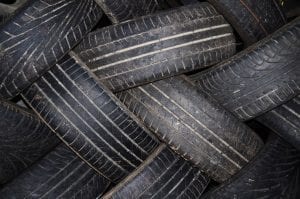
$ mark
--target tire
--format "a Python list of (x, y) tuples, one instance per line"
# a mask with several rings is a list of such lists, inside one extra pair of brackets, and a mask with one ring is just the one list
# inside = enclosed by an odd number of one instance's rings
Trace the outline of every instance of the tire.
[(254, 43), (258, 41), (277, 30), (286, 23), (286, 18), (284, 13), (281, 7), (276, 0), (219, 0), (208, 0), (220, 13), (224, 15), (224, 16), (237, 32), (247, 46)]
[(292, 197), (297, 192), (299, 195), (299, 181), (300, 177), (299, 173), (300, 169), (300, 153), (294, 148), (274, 134), (268, 141), (264, 148), (256, 158), (236, 175), (225, 183), (219, 186), (219, 187), (204, 195), (203, 198), (222, 198), (226, 199), (237, 198), (249, 199), (258, 198), (267, 198), (278, 199), (276, 198), (294, 199), (300, 197)]
[(151, 130), (163, 141), (169, 145), (172, 149), (186, 159), (191, 161), (215, 181), (222, 182), (234, 174), (251, 160), (261, 148), (263, 144), (258, 136), (224, 109), (207, 96), (202, 93), (192, 84), (183, 78), (174, 77), (125, 91), (116, 94), (120, 100)]
[(186, 198), (195, 199), (199, 198), (207, 186), (210, 180), (197, 169), (188, 162), (178, 156), (164, 145), (162, 144), (141, 166), (109, 192), (102, 197), (104, 199), (120, 199), (153, 198)]
[(0, 184), (6, 183), (47, 153), (55, 147), (59, 143), (59, 139), (53, 134), (49, 128), (45, 125), (31, 112), (6, 101), (0, 101)]
[(11, 182), (5, 185), (0, 191), (1, 198), (7, 198), (11, 199), (26, 198), (38, 199), (45, 198), (80, 198), (91, 199), (103, 194), (110, 184), (110, 181), (98, 174), (87, 165), (63, 144), (61, 144), (48, 154), (44, 158), (25, 171)]
[(64, 0), (60, 1), (46, 0), (32, 0), (27, 3), (12, 17), (3, 24), (0, 28), (0, 61), (1, 65), (0, 80), (0, 97), (4, 99), (9, 99), (14, 97), (36, 80), (66, 54), (82, 39), (83, 35), (90, 31), (93, 26), (97, 23), (101, 16), (101, 10), (93, 0)]
[(164, 0), (158, 0), (160, 1), (152, 0), (95, 0), (105, 13), (111, 21), (111, 22), (116, 24), (121, 22), (141, 16), (147, 15), (151, 13), (156, 11), (159, 7), (160, 2), (166, 1)]
[(134, 170), (147, 158), (158, 145), (158, 142), (153, 135), (140, 124), (136, 120), (132, 114), (122, 105), (112, 93), (96, 81), (96, 77), (92, 74), (75, 54), (71, 53), (72, 57), (68, 55), (57, 64), (30, 87), (27, 91), (23, 93), (23, 97), (32, 108), (57, 135), (79, 156), (98, 172), (114, 182), (117, 182)]
[(221, 61), (235, 53), (235, 42), (231, 27), (222, 16), (218, 14), (212, 6), (207, 3), (200, 3), (171, 10), (125, 22), (118, 25), (110, 26), (91, 33), (90, 33), (74, 51), (88, 66), (108, 88), (115, 92), (134, 87), (139, 85), (197, 69), (206, 67)]
[(0, 15), (11, 15), (13, 13), (19, 8), (27, 2), (29, 0), (15, 0), (15, 2), (10, 4), (8, 4), (0, 2)]
[(266, 126), (271, 129), (291, 144), (300, 151), (300, 125), (299, 121), (300, 117), (300, 97), (298, 94), (298, 96), (288, 102), (287, 103), (280, 106), (261, 116), (256, 118), (256, 120), (260, 122)]
[(282, 28), (275, 33), (222, 63), (210, 69), (191, 76), (192, 80), (196, 82), (200, 89), (217, 100), (225, 107), (236, 115), (240, 120), (248, 120), (258, 116), (282, 104), (296, 96), (300, 93), (300, 62), (299, 56), (300, 52), (300, 16), (298, 18)]

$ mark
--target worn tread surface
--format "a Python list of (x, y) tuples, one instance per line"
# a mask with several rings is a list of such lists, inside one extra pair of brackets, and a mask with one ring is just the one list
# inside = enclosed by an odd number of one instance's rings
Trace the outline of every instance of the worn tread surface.
[(237, 32), (244, 42), (248, 45), (252, 44), (256, 42), (277, 30), (286, 23), (286, 17), (278, 1), (274, 0), (212, 0), (208, 0), (220, 13), (224, 15), (224, 16)]
[(277, 199), (282, 198), (289, 199), (287, 198), (294, 199), (299, 198), (299, 195), (295, 197), (299, 192), (299, 181), (300, 177), (299, 173), (300, 167), (300, 152), (277, 136), (273, 135), (269, 139), (264, 148), (255, 159), (235, 176), (227, 182), (217, 188), (206, 194), (203, 198), (239, 198), (243, 199), (264, 198)]
[(199, 3), (190, 6), (182, 7), (132, 20), (116, 25), (103, 28), (89, 34), (83, 40), (74, 50), (78, 55), (108, 88), (115, 92), (178, 74), (209, 66), (229, 57), (235, 53), (235, 40), (230, 26), (224, 19), (209, 3)]
[(147, 15), (154, 12), (161, 7), (161, 4), (166, 0), (95, 0), (102, 9), (104, 12), (113, 23), (117, 23), (141, 16)]
[(74, 151), (93, 168), (98, 172), (115, 182), (120, 180), (141, 164), (158, 145), (158, 143), (154, 136), (139, 123), (135, 119), (134, 115), (129, 112), (118, 100), (111, 92), (96, 81), (96, 77), (91, 73), (74, 53), (72, 57), (68, 55), (30, 87), (27, 91), (22, 94), (24, 98), (33, 109), (58, 136)]
[(300, 97), (298, 94), (298, 96), (294, 98), (285, 104), (282, 105), (256, 118), (255, 119), (274, 131), (275, 132), (291, 144), (300, 151)]
[(9, 102), (4, 101), (0, 101), (0, 184), (4, 184), (20, 173), (48, 152), (58, 144), (59, 140), (49, 128), (33, 113)]
[(4, 187), (0, 192), (0, 198), (12, 199), (29, 198), (34, 198), (38, 199), (47, 198), (71, 198), (93, 199), (105, 192), (110, 184), (109, 180), (98, 174), (63, 144), (61, 144), (43, 158), (12, 181), (4, 186)]
[(247, 120), (255, 117), (270, 110), (294, 97), (300, 93), (300, 62), (299, 56), (300, 52), (300, 16), (298, 18), (282, 28), (275, 33), (264, 39), (233, 57), (207, 70), (194, 75), (190, 76), (203, 91), (213, 97), (229, 110), (242, 120)]
[(149, 198), (157, 199), (168, 198), (173, 199), (177, 198), (194, 199), (199, 198), (207, 186), (210, 180), (197, 168), (193, 167), (192, 164), (178, 156), (171, 150), (162, 144), (152, 155), (148, 157), (144, 163), (128, 177), (109, 192), (103, 196), (103, 199), (118, 198), (122, 199)]
[(100, 7), (92, 0), (63, 0), (59, 1), (49, 0), (35, 0), (30, 1), (0, 27), (0, 60), (1, 64), (0, 81), (0, 94), (1, 98), (11, 98), (15, 96), (21, 91), (27, 87), (43, 73), (52, 66), (82, 39), (83, 35), (90, 31), (100, 18), (102, 13)]
[(206, 95), (197, 89), (194, 85), (184, 78), (174, 77), (118, 93), (116, 95), (138, 118), (162, 140), (170, 145), (174, 150), (185, 158), (192, 161), (215, 180), (220, 182), (224, 181), (234, 174), (251, 160), (260, 149), (263, 144), (259, 137), (249, 128), (238, 120), (230, 113), (216, 103)]

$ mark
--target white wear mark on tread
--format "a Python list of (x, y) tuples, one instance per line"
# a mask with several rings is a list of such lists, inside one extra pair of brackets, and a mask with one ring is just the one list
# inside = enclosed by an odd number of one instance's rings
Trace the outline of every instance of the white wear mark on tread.
[(284, 104), (284, 105), (281, 106), (283, 107), (287, 110), (293, 114), (298, 118), (300, 118), (300, 114), (296, 112), (294, 112), (296, 111), (292, 109)]
[(204, 128), (206, 129), (215, 137), (222, 143), (230, 149), (244, 160), (247, 162), (249, 162), (249, 160), (237, 151), (228, 143), (221, 138), (211, 130), (205, 125), (202, 123), (196, 118), (181, 106), (175, 101), (167, 95), (161, 90), (153, 84), (151, 82), (151, 86), (152, 86), (158, 91), (165, 97), (178, 107), (180, 109), (192, 118), (200, 125)]
[[(111, 78), (117, 76), (121, 75), (135, 71), (140, 70), (151, 67), (152, 66), (157, 64), (161, 64), (165, 62), (167, 62), (174, 61), (174, 60), (182, 58), (182, 56), (177, 56), (177, 57), (167, 60), (163, 60), (139, 67), (128, 70), (121, 72), (106, 76), (100, 79), (102, 80)], [(209, 53), (208, 52), (220, 49), (224, 49), (222, 48), (229, 46), (227, 45), (223, 45), (225, 46), (220, 46), (212, 48), (210, 48), (200, 51), (197, 52), (197, 54), (205, 53)], [(176, 61), (174, 64), (177, 74), (179, 70)], [(196, 53), (191, 54), (193, 55), (189, 55), (187, 56), (192, 56)], [(228, 44), (231, 45), (233, 44)], [(208, 64), (203, 64), (206, 65)], [(156, 78), (155, 76), (154, 78)], [(193, 66), (194, 68), (194, 65)]]
[[(40, 187), (41, 187), (46, 184), (51, 180), (55, 178), (56, 176), (60, 174), (60, 172), (57, 172), (53, 177), (53, 175), (44, 182), (41, 184), (40, 184), (41, 186), (35, 189), (27, 195), (29, 195), (33, 196), (31, 195), (40, 189)], [(62, 168), (61, 167), (60, 171), (64, 170), (72, 164), (73, 164), (74, 161), (76, 161), (76, 158), (75, 158)]]
[(125, 52), (135, 49), (147, 46), (153, 44), (168, 40), (190, 35), (201, 32), (206, 32), (204, 31), (212, 30), (220, 28), (228, 27), (231, 25), (227, 24), (223, 24), (221, 25), (213, 26), (205, 28), (195, 30), (170, 36), (161, 38), (151, 41), (136, 45), (119, 50), (115, 51), (116, 52), (106, 54), (102, 56), (92, 59), (92, 61), (97, 61), (101, 59), (109, 57), (115, 55)]
[[(126, 177), (123, 181), (119, 183), (112, 189), (104, 195), (102, 199), (110, 199), (112, 196), (113, 195), (122, 189), (126, 183), (131, 181), (142, 172), (146, 168), (151, 168), (147, 165), (150, 165), (157, 156), (165, 149), (166, 149), (166, 145), (164, 144), (160, 144), (147, 158), (133, 173)], [(171, 162), (174, 163), (175, 159)]]
[[(149, 154), (144, 149), (137, 144), (135, 140), (134, 140), (125, 133), (119, 126), (100, 109), (101, 108), (97, 106), (93, 100), (91, 100), (89, 96), (85, 93), (77, 86), (76, 82), (73, 81), (65, 72), (60, 66), (59, 69), (62, 73), (66, 74), (65, 75), (73, 84), (93, 105), (111, 124), (121, 132), (123, 132), (122, 135), (127, 138), (127, 139), (131, 141), (131, 143), (137, 147), (140, 151), (146, 154)], [(73, 56), (74, 60), (76, 60), (76, 63), (79, 59), (79, 64), (83, 62), (77, 57), (78, 56)], [(130, 117), (126, 112), (122, 110), (122, 114), (128, 115), (127, 116), (129, 119)], [(113, 101), (114, 104), (116, 104), (110, 96), (108, 95), (111, 101)], [(140, 127), (136, 122), (137, 121), (133, 121), (137, 124), (136, 125)], [(105, 91), (106, 90), (103, 90), (103, 94)], [(138, 158), (138, 160), (143, 161)], [(136, 156), (135, 154), (132, 156)], [(107, 95), (106, 92), (105, 94)]]
[[(116, 137), (112, 135), (108, 129), (102, 124), (85, 108), (76, 98), (63, 84), (60, 80), (58, 80), (54, 74), (50, 71), (49, 72), (49, 73), (66, 92), (70, 95), (72, 99), (76, 101), (81, 108), (93, 119), (94, 119), (99, 126), (111, 137), (130, 154), (135, 157), (135, 158), (141, 162), (142, 162), (142, 160), (134, 154), (132, 154), (130, 150), (119, 141)], [(85, 124), (90, 127), (90, 128), (94, 133), (94, 134), (102, 140), (103, 140), (104, 143), (108, 143), (106, 144), (117, 154), (121, 157), (122, 157), (122, 159), (133, 167), (135, 168), (136, 166), (132, 163), (129, 160), (119, 153), (118, 152), (118, 151), (112, 148), (115, 148), (111, 146), (107, 141), (97, 134), (96, 130), (87, 123)], [(58, 67), (61, 72), (71, 81), (66, 73), (59, 67)], [(81, 116), (76, 114), (79, 118), (83, 118)], [(86, 95), (85, 97), (86, 97), (89, 99)], [(72, 82), (73, 84), (75, 83), (73, 82)], [(77, 88), (79, 89), (78, 86)]]
[[(61, 177), (58, 183), (57, 183), (49, 189), (48, 189), (46, 193), (44, 193), (38, 197), (40, 198), (38, 199), (48, 198), (49, 196), (48, 197), (46, 196), (50, 193), (51, 195), (51, 191), (55, 190), (57, 188), (67, 180), (73, 175), (74, 175), (74, 173), (80, 169), (84, 163), (82, 163), (79, 165), (70, 172), (65, 176), (61, 179)], [(77, 182), (80, 178), (84, 177), (84, 175), (88, 172), (84, 172), (86, 173), (80, 175), (82, 176), (78, 179), (77, 177), (76, 180)], [(69, 187), (62, 193), (64, 193), (71, 187)], [(72, 181), (72, 185), (76, 182)], [(73, 161), (76, 161), (76, 158), (74, 158)], [(58, 174), (62, 173), (60, 172), (62, 171), (58, 172)], [(57, 198), (59, 198), (58, 196)]]
[[(167, 51), (179, 48), (184, 47), (195, 44), (201, 43), (206, 41), (213, 40), (230, 36), (233, 34), (231, 33), (227, 33), (221, 35), (209, 37), (197, 40), (196, 40), (173, 46), (158, 50), (147, 53), (129, 58), (112, 63), (101, 66), (91, 70), (93, 72), (107, 68), (111, 67), (111, 66), (120, 64), (124, 63), (138, 59), (151, 55), (164, 52)], [(93, 59), (93, 61), (97, 61), (97, 59)]]
[[(194, 135), (195, 135), (205, 142), (207, 144), (217, 151), (218, 153), (230, 162), (234, 164), (234, 165), (240, 169), (241, 168), (242, 168), (241, 166), (225, 154), (219, 149), (211, 143), (205, 138), (196, 131), (193, 128), (186, 124), (183, 124), (187, 127), (193, 132), (195, 132)], [(154, 98), (142, 88), (140, 87), (138, 87), (138, 88), (154, 101), (158, 104), (164, 109), (173, 115), (177, 118), (177, 116), (172, 112), (168, 109), (156, 99)], [(207, 129), (207, 127), (202, 125), (205, 129)], [(248, 160), (247, 161), (248, 163)]]
[[(94, 148), (100, 151), (101, 156), (103, 156), (108, 160), (109, 160), (111, 164), (115, 166), (119, 169), (123, 171), (124, 173), (128, 173), (127, 170), (126, 170), (119, 165), (115, 163), (115, 161), (110, 158), (107, 154), (103, 152), (101, 148), (98, 147), (79, 129), (77, 127), (60, 109), (56, 108), (56, 112), (57, 111), (63, 116), (65, 120), (71, 124), (73, 128), (79, 132), (81, 136), (83, 136), (86, 141)], [(107, 176), (104, 174), (91, 164), (87, 161), (86, 161), (85, 157), (81, 156), (72, 146), (70, 146), (68, 142), (67, 142), (55, 131), (59, 138), (60, 136), (61, 140), (63, 140), (66, 145), (70, 148), (83, 160), (91, 167), (95, 170), (102, 175)], [(55, 103), (45, 94), (39, 86), (36, 83), (34, 84), (41, 94), (46, 98), (47, 102), (53, 105), (53, 107), (56, 107)], [(43, 121), (47, 124), (50, 129), (53, 129), (49, 124), (47, 121), (42, 118)], [(34, 109), (34, 106), (33, 109), (38, 115), (40, 113)], [(27, 99), (25, 96), (23, 97), (26, 99)], [(44, 77), (41, 78), (44, 79)]]

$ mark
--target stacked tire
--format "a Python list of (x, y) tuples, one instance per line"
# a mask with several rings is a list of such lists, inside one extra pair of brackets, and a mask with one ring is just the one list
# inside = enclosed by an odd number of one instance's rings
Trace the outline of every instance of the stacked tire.
[(300, 67), (300, 17), (286, 18), (280, 3), (274, 0), (210, 0), (206, 1), (186, 0), (60, 0), (43, 0), (21, 1), (4, 1), (0, 3), (0, 198), (133, 198), (283, 198), (296, 199), (300, 197)]

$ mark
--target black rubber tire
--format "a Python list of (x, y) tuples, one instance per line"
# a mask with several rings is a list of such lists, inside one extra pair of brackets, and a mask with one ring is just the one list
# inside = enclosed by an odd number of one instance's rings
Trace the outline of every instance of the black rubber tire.
[(248, 165), (232, 178), (225, 183), (203, 196), (203, 198), (217, 199), (218, 198), (226, 199), (239, 198), (243, 199), (264, 198), (277, 199), (281, 198), (288, 199), (288, 198), (293, 199), (300, 198), (292, 196), (295, 194), (299, 194), (300, 164), (300, 152), (278, 137), (279, 136), (272, 135), (267, 142), (264, 148), (256, 158)]
[(210, 180), (198, 169), (194, 167), (188, 162), (178, 156), (171, 150), (162, 144), (143, 164), (109, 192), (102, 197), (104, 199), (125, 199), (148, 198), (158, 199), (165, 198), (175, 199), (181, 198), (198, 199), (206, 188)]
[(284, 13), (281, 7), (276, 0), (208, 0), (228, 21), (238, 33), (247, 46), (256, 42), (277, 30), (286, 23), (286, 18)]
[(287, 103), (280, 106), (261, 116), (256, 118), (256, 120), (260, 122), (266, 126), (271, 129), (287, 141), (300, 151), (300, 97), (298, 94), (298, 96), (288, 102)]
[(116, 94), (123, 103), (151, 130), (163, 141), (169, 145), (172, 149), (185, 158), (196, 164), (199, 168), (216, 181), (223, 182), (233, 175), (253, 158), (263, 145), (261, 139), (249, 128), (220, 106), (185, 79), (177, 77), (173, 77), (118, 93)]
[(92, 27), (97, 23), (101, 16), (101, 10), (97, 4), (92, 0), (64, 0), (60, 1), (46, 0), (33, 0), (27, 2), (21, 9), (0, 27), (0, 61), (1, 65), (0, 80), (0, 97), (6, 99), (14, 97), (31, 84), (73, 48)]
[(116, 24), (121, 22), (141, 16), (147, 15), (159, 9), (161, 3), (162, 3), (167, 0), (114, 0), (95, 0), (105, 13), (111, 21), (111, 22)]
[(0, 197), (8, 199), (34, 198), (38, 199), (47, 198), (72, 198), (93, 199), (105, 192), (110, 184), (110, 181), (98, 174), (86, 164), (63, 144), (61, 144), (39, 161), (33, 165), (19, 176), (17, 177), (11, 182), (5, 185), (0, 191)]
[(9, 4), (4, 3), (0, 1), (0, 15), (4, 15), (3, 14), (7, 15), (11, 15), (13, 13), (24, 4), (29, 0), (15, 0), (13, 3)]
[(59, 142), (59, 140), (49, 128), (40, 121), (38, 117), (31, 112), (6, 101), (0, 101), (0, 184), (4, 184), (20, 173), (56, 146)]
[(225, 107), (236, 115), (240, 120), (248, 120), (268, 111), (300, 94), (300, 39), (300, 17), (299, 17), (275, 33), (257, 43), (251, 47), (245, 50), (222, 63), (212, 68), (189, 77), (193, 79), (201, 90), (213, 97)]
[(160, 79), (169, 77), (178, 74), (209, 66), (229, 57), (235, 53), (235, 42), (231, 27), (215, 10), (209, 3), (199, 3), (192, 5), (178, 8), (129, 21), (116, 25), (103, 28), (89, 34), (74, 51), (88, 66), (109, 89), (116, 92)]
[(146, 129), (136, 121), (135, 117), (126, 108), (111, 92), (96, 81), (96, 78), (74, 53), (71, 57), (68, 55), (47, 72), (26, 91), (22, 95), (25, 100), (53, 131), (79, 156), (98, 172), (114, 182), (118, 182), (142, 163), (158, 145), (156, 138)]

